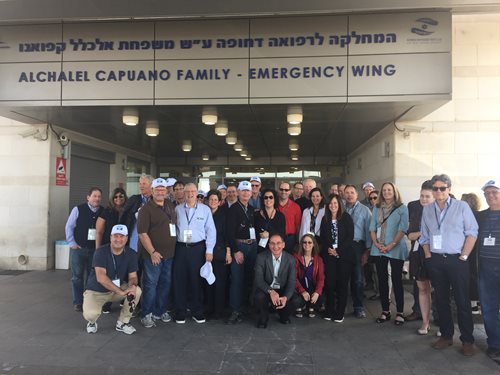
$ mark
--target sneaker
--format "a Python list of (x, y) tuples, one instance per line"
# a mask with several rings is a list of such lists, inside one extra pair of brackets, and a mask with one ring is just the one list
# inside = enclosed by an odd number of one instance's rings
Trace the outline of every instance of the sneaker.
[(366, 318), (366, 314), (364, 310), (358, 310), (354, 312), (355, 317), (360, 319), (365, 318)]
[(120, 321), (117, 321), (115, 328), (118, 331), (130, 335), (137, 331), (136, 330), (130, 323), (124, 323)]
[(152, 313), (151, 313), (149, 314), (148, 314), (142, 318), (141, 317), (141, 322), (144, 327), (147, 328), (151, 328), (155, 326), (155, 325), (154, 321), (152, 317)]
[(164, 312), (161, 316), (152, 315), (153, 320), (160, 320), (165, 323), (171, 322), (172, 318), (168, 312)]
[(344, 317), (340, 318), (339, 318), (332, 320), (337, 323), (342, 323), (344, 321)]
[(102, 307), (102, 313), (105, 314), (109, 314), (111, 311), (111, 304), (109, 303), (105, 303)]
[(302, 309), (296, 309), (295, 316), (295, 317), (299, 318), (303, 318), (303, 314)]
[(186, 321), (186, 319), (184, 315), (176, 314), (175, 317), (175, 322), (178, 324), (184, 324)]
[(475, 306), (474, 306), (471, 308), (472, 312), (473, 315), (477, 315), (481, 314), (481, 311), (479, 306), (477, 305)]
[(316, 316), (314, 308), (309, 308), (308, 311), (308, 317), (310, 318), (314, 318)]
[(206, 321), (205, 317), (202, 315), (197, 316), (193, 315), (192, 318), (195, 322), (201, 324), (201, 323), (205, 323)]
[(326, 315), (322, 318), (327, 321), (331, 321), (332, 319), (330, 316)]
[(242, 322), (242, 318), (241, 313), (237, 312), (238, 311), (233, 311), (228, 319), (226, 323), (229, 324), (233, 324), (240, 323)]
[(93, 322), (88, 322), (87, 325), (86, 329), (88, 334), (96, 333), (98, 328), (97, 324), (96, 322), (92, 323)]

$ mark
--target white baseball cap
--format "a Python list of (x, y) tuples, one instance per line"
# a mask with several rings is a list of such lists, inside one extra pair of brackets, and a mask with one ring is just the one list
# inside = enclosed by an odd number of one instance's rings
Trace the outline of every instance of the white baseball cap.
[(260, 177), (256, 176), (252, 176), (250, 179), (250, 183), (252, 181), (256, 181), (260, 183), (261, 183), (261, 181)]
[(213, 272), (212, 263), (207, 261), (200, 269), (200, 276), (204, 278), (205, 278), (209, 285), (211, 285), (215, 282), (216, 278)]
[(242, 191), (246, 190), (251, 191), (251, 183), (248, 181), (241, 181), (238, 186), (238, 190)]
[(202, 196), (206, 197), (206, 192), (200, 189), (199, 191), (198, 189), (197, 195), (204, 195)]
[(128, 236), (128, 230), (126, 226), (121, 224), (120, 224), (112, 226), (111, 235), (118, 234), (120, 234), (124, 236)]
[(162, 178), (157, 178), (152, 181), (152, 188), (155, 188), (161, 186), (166, 187), (168, 186), (166, 180)]
[(223, 189), (227, 190), (227, 186), (223, 184), (219, 185), (217, 188), (217, 190), (221, 190)]
[(376, 187), (372, 184), (374, 183), (369, 182), (365, 182), (362, 187), (363, 190), (369, 187), (374, 188)]
[(177, 181), (175, 178), (167, 178), (166, 182), (166, 186), (169, 187), (173, 186)]
[(486, 188), (490, 187), (494, 187), (498, 189), (500, 189), (500, 181), (496, 180), (490, 180), (486, 182), (482, 188), (483, 192)]

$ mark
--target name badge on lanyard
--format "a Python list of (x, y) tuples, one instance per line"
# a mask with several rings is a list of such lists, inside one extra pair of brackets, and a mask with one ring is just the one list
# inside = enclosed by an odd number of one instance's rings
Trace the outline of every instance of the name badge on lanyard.
[(90, 228), (89, 227), (88, 232), (87, 240), (92, 241), (96, 239), (96, 229), (94, 228)]
[(491, 235), (488, 237), (484, 238), (484, 240), (483, 245), (486, 246), (495, 246), (495, 237), (491, 237)]
[(266, 247), (269, 239), (267, 238), (261, 238), (259, 241), (259, 246), (263, 247), (264, 248)]
[(442, 235), (438, 234), (440, 235), (433, 235), (432, 238), (433, 245), (433, 249), (437, 250), (441, 250), (442, 248)]
[(119, 289), (121, 285), (120, 280), (121, 279), (115, 279), (111, 281), (113, 282), (113, 284), (117, 286)]
[(192, 230), (188, 229), (186, 231), (185, 229), (183, 234), (184, 242), (186, 243), (190, 243), (192, 242), (193, 234)]
[(176, 237), (176, 225), (172, 223), (170, 223), (169, 226), (170, 232), (170, 236), (172, 237)]
[(255, 229), (254, 227), (250, 227), (249, 230), (250, 239), (252, 240), (256, 240), (256, 234)]
[(381, 229), (383, 228), (379, 227), (378, 226), (376, 234), (376, 238), (379, 240), (381, 237)]

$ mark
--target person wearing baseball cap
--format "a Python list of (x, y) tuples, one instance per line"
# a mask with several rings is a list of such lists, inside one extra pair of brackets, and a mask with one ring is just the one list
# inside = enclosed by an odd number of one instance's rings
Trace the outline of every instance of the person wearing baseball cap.
[(93, 260), (93, 268), (88, 280), (87, 288), (84, 294), (83, 309), (83, 316), (87, 321), (87, 333), (96, 333), (98, 328), (97, 321), (100, 315), (104, 304), (110, 302), (119, 302), (126, 298), (130, 302), (123, 304), (115, 329), (126, 334), (132, 334), (137, 330), (129, 323), (135, 306), (139, 301), (141, 296), (141, 289), (137, 286), (138, 280), (137, 274), (138, 264), (137, 254), (126, 245), (128, 238), (128, 228), (121, 223), (112, 227), (110, 239), (110, 243), (101, 247), (95, 252)]
[(361, 203), (369, 208), (371, 208), (371, 206), (369, 198), (370, 192), (372, 192), (375, 188), (374, 184), (371, 182), (366, 182), (362, 184), (362, 189), (364, 193), (365, 197), (365, 199), (361, 200), (360, 203)]
[(500, 296), (499, 292), (500, 286), (500, 180), (493, 179), (486, 182), (482, 188), (487, 203), (489, 208), (483, 211), (479, 212), (478, 218), (479, 226), (479, 233), (477, 242), (478, 246), (479, 262), (479, 288), (481, 307), (487, 339), (488, 348), (486, 353), (491, 358), (500, 364), (500, 322), (498, 318), (498, 313), (500, 309)]
[(252, 184), (248, 181), (241, 181), (238, 186), (239, 196), (237, 202), (232, 205), (228, 210), (227, 215), (226, 240), (230, 248), (233, 259), (231, 263), (231, 279), (229, 299), (229, 304), (232, 312), (226, 323), (230, 324), (235, 324), (242, 321), (242, 310), (244, 301), (249, 301), (249, 297), (252, 286), (253, 275), (253, 271), (257, 254), (257, 249), (256, 234), (254, 222), (254, 208), (249, 202), (253, 189)]
[(173, 199), (173, 185), (178, 181), (174, 178), (168, 178), (166, 179), (167, 189), (167, 200), (168, 198), (171, 202)]
[(224, 205), (226, 199), (227, 193), (227, 186), (224, 184), (222, 184), (218, 186), (217, 189), (220, 193), (221, 195), (220, 205)]
[(261, 181), (260, 177), (256, 176), (251, 176), (250, 181), (252, 191), (252, 195), (249, 201), (249, 202), (252, 206), (256, 210), (261, 208), (261, 200), (260, 195), (261, 185)]

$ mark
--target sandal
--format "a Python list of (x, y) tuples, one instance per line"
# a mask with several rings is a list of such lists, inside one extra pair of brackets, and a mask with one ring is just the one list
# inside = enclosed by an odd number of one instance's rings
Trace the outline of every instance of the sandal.
[(396, 317), (394, 321), (394, 324), (398, 326), (402, 326), (403, 325), (405, 321), (404, 317), (402, 313), (398, 313), (397, 312)]
[(301, 308), (297, 309), (296, 308), (295, 316), (298, 318), (302, 318), (303, 316), (303, 312)]
[(391, 313), (389, 312), (383, 311), (380, 316), (376, 319), (376, 323), (384, 323), (390, 320), (391, 318)]
[(309, 308), (308, 313), (309, 318), (313, 318), (317, 315), (315, 315), (315, 311), (314, 308)]

